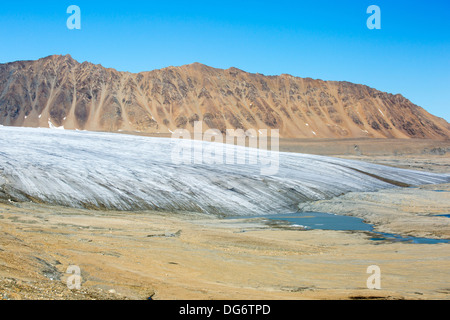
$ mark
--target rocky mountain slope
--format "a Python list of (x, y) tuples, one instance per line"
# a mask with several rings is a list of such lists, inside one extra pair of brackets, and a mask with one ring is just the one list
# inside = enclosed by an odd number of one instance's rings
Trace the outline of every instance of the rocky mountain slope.
[(0, 124), (8, 126), (45, 127), (99, 131), (137, 131), (149, 133), (168, 133), (178, 128), (193, 130), (194, 121), (204, 121), (203, 129), (214, 128), (223, 131), (234, 128), (249, 129), (279, 129), (281, 137), (310, 138), (352, 138), (357, 137), (450, 139), (450, 125), (443, 119), (431, 115), (402, 96), (385, 93), (368, 87), (347, 82), (332, 82), (294, 77), (289, 75), (269, 76), (248, 73), (235, 68), (223, 70), (196, 63), (179, 67), (173, 67), (135, 74), (109, 69), (86, 62), (80, 63), (68, 56), (50, 56), (36, 61), (21, 61), (0, 65)]

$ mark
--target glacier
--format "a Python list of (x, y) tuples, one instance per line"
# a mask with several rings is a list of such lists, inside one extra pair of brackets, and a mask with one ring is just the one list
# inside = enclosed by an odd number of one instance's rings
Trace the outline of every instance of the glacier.
[[(295, 212), (299, 203), (327, 199), (351, 192), (377, 191), (381, 189), (430, 184), (450, 183), (450, 175), (408, 170), (357, 161), (321, 156), (280, 152), (276, 153), (279, 163), (278, 173), (270, 176), (261, 175), (261, 164), (227, 164), (186, 162), (175, 164), (171, 157), (171, 150), (187, 141), (165, 138), (157, 138), (122, 134), (81, 131), (56, 130), (36, 128), (0, 127), (0, 200), (22, 202), (27, 201), (78, 208), (127, 211), (154, 210), (173, 212), (199, 212), (224, 216), (255, 215)], [(248, 158), (259, 150), (231, 145), (222, 145), (226, 150)], [(194, 152), (217, 147), (213, 142), (191, 141)]]

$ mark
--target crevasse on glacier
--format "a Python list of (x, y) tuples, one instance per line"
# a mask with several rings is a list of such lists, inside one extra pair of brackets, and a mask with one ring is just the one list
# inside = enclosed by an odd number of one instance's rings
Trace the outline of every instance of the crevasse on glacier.
[[(35, 201), (62, 206), (122, 210), (144, 210), (148, 209), (180, 212), (187, 211), (226, 215), (260, 215), (295, 211), (299, 202), (324, 199), (354, 191), (374, 191), (384, 188), (393, 188), (399, 185), (410, 185), (433, 184), (450, 182), (450, 175), (414, 171), (328, 157), (287, 153), (276, 153), (279, 160), (278, 174), (271, 176), (260, 175), (261, 164), (239, 164), (174, 163), (170, 153), (181, 140), (153, 138), (119, 134), (4, 127), (0, 127), (0, 198), (18, 201)], [(232, 151), (239, 155), (250, 154), (256, 150), (228, 145), (223, 145), (228, 152)], [(198, 141), (192, 143), (194, 150), (211, 147), (211, 143)]]

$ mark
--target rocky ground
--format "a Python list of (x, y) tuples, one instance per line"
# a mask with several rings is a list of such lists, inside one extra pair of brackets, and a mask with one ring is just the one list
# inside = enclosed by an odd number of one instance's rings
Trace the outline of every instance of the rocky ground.
[[(427, 245), (370, 241), (368, 233), (318, 230), (305, 231), (285, 226), (263, 224), (262, 219), (236, 220), (222, 220), (203, 215), (180, 216), (152, 212), (128, 213), (79, 210), (31, 204), (0, 204), (0, 298), (9, 299), (81, 300), (88, 299), (199, 299), (448, 299), (450, 294), (450, 244)], [(366, 289), (367, 267), (376, 264), (382, 269), (382, 290)], [(72, 265), (80, 266), (82, 282), (81, 290), (69, 290), (67, 268)]]

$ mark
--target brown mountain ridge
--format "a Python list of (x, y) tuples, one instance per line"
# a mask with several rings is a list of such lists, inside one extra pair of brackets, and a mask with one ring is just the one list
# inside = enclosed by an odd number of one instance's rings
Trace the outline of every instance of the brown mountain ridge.
[(203, 121), (204, 130), (211, 128), (218, 129), (223, 132), (227, 129), (279, 129), (281, 137), (290, 138), (357, 138), (361, 137), (388, 138), (450, 139), (450, 124), (444, 120), (430, 114), (401, 95), (395, 95), (379, 91), (370, 87), (346, 82), (326, 81), (295, 77), (290, 75), (270, 76), (248, 73), (235, 68), (223, 70), (196, 63), (179, 67), (170, 67), (159, 70), (137, 73), (120, 72), (87, 62), (79, 63), (70, 56), (54, 55), (34, 61), (20, 61), (0, 65), (0, 124), (10, 126), (41, 127), (62, 127), (69, 129), (118, 132), (123, 131), (150, 133), (168, 133), (178, 128), (193, 130), (194, 121)]

